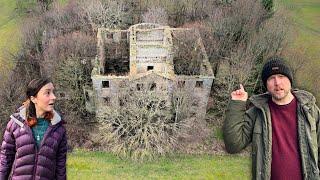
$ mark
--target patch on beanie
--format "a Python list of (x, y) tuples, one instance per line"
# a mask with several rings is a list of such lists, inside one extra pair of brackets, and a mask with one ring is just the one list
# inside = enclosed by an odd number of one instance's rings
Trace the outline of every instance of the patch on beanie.
[(279, 67), (272, 67), (272, 70), (279, 70)]

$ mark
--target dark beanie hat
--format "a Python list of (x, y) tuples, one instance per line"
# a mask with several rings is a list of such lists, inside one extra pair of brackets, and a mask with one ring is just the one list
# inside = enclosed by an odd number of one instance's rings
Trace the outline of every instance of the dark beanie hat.
[(269, 58), (263, 67), (261, 76), (262, 80), (263, 83), (266, 88), (266, 83), (268, 78), (273, 75), (276, 74), (281, 74), (287, 76), (290, 81), (292, 85), (293, 78), (292, 80), (292, 73), (290, 69), (285, 63), (283, 59), (279, 57), (273, 57)]

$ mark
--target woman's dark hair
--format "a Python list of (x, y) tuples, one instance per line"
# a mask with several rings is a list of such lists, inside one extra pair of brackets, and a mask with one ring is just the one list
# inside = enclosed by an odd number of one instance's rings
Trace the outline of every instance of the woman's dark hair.
[[(34, 79), (31, 81), (29, 83), (26, 90), (26, 95), (28, 103), (27, 107), (26, 118), (30, 126), (32, 126), (35, 124), (36, 124), (36, 118), (37, 118), (36, 114), (36, 110), (35, 105), (31, 100), (31, 96), (32, 96), (36, 97), (41, 88), (47, 84), (53, 82), (48, 78), (36, 78), (38, 79)], [(35, 122), (33, 122), (34, 120)]]

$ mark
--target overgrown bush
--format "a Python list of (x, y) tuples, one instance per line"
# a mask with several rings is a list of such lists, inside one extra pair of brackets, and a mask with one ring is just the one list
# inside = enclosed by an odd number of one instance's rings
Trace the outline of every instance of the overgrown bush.
[[(147, 80), (142, 83), (148, 86), (141, 86), (138, 91), (135, 83), (128, 83), (123, 86), (128, 87), (120, 92), (118, 96), (118, 100), (111, 101), (109, 105), (101, 109), (97, 116), (99, 123), (99, 132), (94, 137), (94, 141), (103, 147), (112, 151), (119, 155), (136, 159), (147, 159), (168, 153), (173, 152), (174, 148), (178, 143), (177, 138), (182, 135), (182, 130), (186, 129), (189, 114), (191, 111), (191, 99), (186, 92), (177, 90), (172, 95), (166, 87), (158, 87), (152, 91), (154, 81)], [(167, 82), (160, 83), (157, 79), (157, 85), (162, 84), (165, 86)]]
[[(224, 0), (206, 1), (193, 0), (189, 1), (169, 0), (136, 1), (130, 0), (116, 1), (110, 0), (80, 1), (70, 0), (64, 7), (50, 0), (33, 2), (17, 0), (19, 7), (26, 16), (22, 29), (21, 51), (12, 58), (16, 64), (14, 70), (10, 72), (7, 79), (1, 79), (0, 90), (0, 115), (2, 128), (9, 116), (23, 101), (24, 88), (31, 79), (41, 76), (51, 76), (55, 81), (58, 98), (57, 109), (61, 111), (67, 122), (69, 139), (73, 146), (83, 144), (89, 136), (88, 125), (92, 120), (92, 116), (85, 111), (82, 86), (90, 84), (90, 75), (91, 69), (90, 60), (96, 56), (96, 32), (98, 27), (127, 29), (131, 25), (143, 21), (159, 22), (157, 18), (161, 17), (163, 22), (175, 28), (185, 24), (197, 24), (216, 77), (213, 93), (215, 115), (212, 119), (222, 119), (230, 91), (240, 82), (244, 83), (251, 93), (261, 91), (258, 72), (261, 65), (266, 56), (279, 53), (283, 44), (285, 31), (276, 18), (271, 17), (269, 12), (262, 6), (260, 1), (241, 0), (235, 1)], [(129, 89), (119, 96), (125, 104), (114, 104), (113, 108), (106, 108), (103, 113), (110, 118), (98, 118), (102, 126), (96, 139), (103, 138), (102, 146), (120, 154), (128, 154), (134, 158), (143, 157), (151, 157), (172, 151), (178, 144), (183, 133), (193, 134), (186, 130), (193, 125), (194, 129), (204, 126), (203, 122), (193, 121), (188, 118), (190, 111), (190, 98), (182, 96), (169, 95), (165, 92), (149, 91), (131, 92)], [(189, 54), (194, 52), (186, 49), (188, 44), (182, 44), (180, 57), (183, 61)], [(189, 74), (197, 74), (192, 66), (199, 63), (195, 61), (181, 66), (190, 70)], [(37, 7), (38, 3), (42, 3), (41, 7)], [(150, 7), (160, 7), (154, 10)], [(212, 120), (212, 124), (217, 123)]]

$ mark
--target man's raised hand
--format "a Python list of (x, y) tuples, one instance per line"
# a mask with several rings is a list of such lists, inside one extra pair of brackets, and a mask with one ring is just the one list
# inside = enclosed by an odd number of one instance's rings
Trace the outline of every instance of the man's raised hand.
[(232, 100), (236, 100), (247, 101), (248, 97), (248, 93), (244, 90), (244, 88), (242, 84), (240, 84), (240, 89), (238, 89), (232, 92), (231, 94), (231, 98)]

